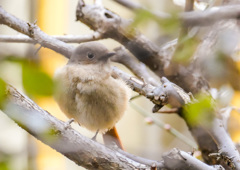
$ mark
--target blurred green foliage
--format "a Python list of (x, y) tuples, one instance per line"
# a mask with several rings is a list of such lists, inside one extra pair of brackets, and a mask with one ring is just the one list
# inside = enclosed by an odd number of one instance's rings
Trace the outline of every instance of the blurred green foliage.
[(0, 170), (10, 170), (9, 164), (11, 164), (9, 162), (5, 161), (0, 161)]
[(47, 74), (41, 70), (37, 64), (28, 62), (22, 62), (22, 76), (23, 84), (24, 88), (28, 94), (33, 95), (47, 96), (52, 95), (53, 91), (53, 83), (54, 85), (52, 78)]
[(208, 126), (212, 124), (211, 123), (214, 117), (214, 112), (213, 99), (209, 96), (201, 94), (197, 96), (197, 102), (184, 106), (184, 116), (189, 124), (193, 125), (192, 126), (200, 124)]
[(0, 170), (10, 170), (11, 169), (10, 166), (11, 168), (12, 159), (11, 155), (7, 154), (7, 153), (2, 151), (1, 149), (0, 151)]
[(178, 45), (175, 52), (173, 57), (173, 61), (177, 62), (178, 63), (187, 64), (191, 61), (190, 60), (195, 52), (197, 47), (199, 43), (199, 42), (196, 38), (192, 37), (190, 38), (184, 37), (186, 38), (182, 38), (178, 44)]
[[(180, 26), (181, 24), (180, 22), (176, 11), (170, 15), (172, 16), (168, 18), (161, 18), (157, 16), (151, 12), (147, 10), (142, 9), (140, 10), (136, 10), (135, 12), (135, 16), (134, 20), (130, 26), (130, 30), (129, 28), (130, 33), (134, 33), (134, 28), (141, 24), (146, 24), (146, 22), (151, 21), (155, 21), (158, 25), (161, 30), (168, 34), (174, 34), (179, 31)], [(199, 41), (194, 37), (185, 37), (179, 39), (178, 45), (175, 52), (173, 57), (173, 61), (184, 64), (188, 64), (196, 49), (199, 43)], [(157, 32), (156, 35), (158, 35)]]
[(21, 65), (22, 69), (22, 78), (23, 86), (25, 90), (28, 94), (30, 96), (48, 96), (52, 95), (53, 91), (54, 85), (52, 78), (45, 72), (43, 71), (37, 62), (30, 61), (26, 59), (22, 59), (18, 57), (10, 56), (11, 57), (6, 57), (6, 61), (17, 63)]
[(4, 107), (3, 106), (4, 100), (5, 100), (6, 92), (6, 84), (0, 77), (0, 108)]
[(168, 18), (164, 19), (159, 17), (147, 10), (141, 9), (135, 11), (135, 16), (134, 20), (131, 25), (131, 26), (129, 27), (134, 28), (139, 25), (143, 23), (145, 24), (147, 22), (152, 20), (156, 22), (161, 29), (167, 33), (175, 32), (179, 27), (179, 19), (177, 17), (176, 13), (172, 13), (172, 16)]

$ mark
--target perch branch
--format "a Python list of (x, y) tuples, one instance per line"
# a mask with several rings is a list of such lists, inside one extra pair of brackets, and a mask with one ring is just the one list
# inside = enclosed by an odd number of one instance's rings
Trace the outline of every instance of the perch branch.
[[(115, 148), (111, 149), (90, 139), (83, 136), (78, 132), (66, 125), (66, 123), (59, 120), (54, 117), (46, 111), (42, 109), (27, 97), (19, 92), (12, 86), (7, 86), (7, 101), (3, 111), (6, 114), (25, 130), (27, 131), (35, 137), (51, 147), (57, 151), (61, 153), (77, 164), (86, 168), (91, 169), (110, 169), (108, 168), (117, 169), (150, 169), (151, 167), (155, 167), (158, 169), (163, 169), (170, 165), (175, 156), (168, 155), (166, 160), (166, 155), (164, 158), (165, 160), (160, 162), (146, 159), (125, 152)], [(197, 167), (205, 167), (208, 169), (215, 169), (210, 166), (204, 164), (192, 156), (191, 159), (181, 151), (181, 155), (182, 155), (188, 159), (187, 164), (185, 164), (185, 168), (192, 164)], [(168, 169), (175, 169), (175, 165), (174, 167)]]
[[(61, 121), (54, 117), (46, 111), (42, 109), (38, 106), (32, 101), (24, 95), (19, 92), (11, 86), (7, 86), (7, 103), (2, 111), (6, 114), (25, 130), (35, 137), (51, 147), (57, 151), (61, 153), (77, 164), (86, 168), (91, 169), (135, 169), (142, 168), (147, 169), (150, 167), (136, 161), (130, 159), (120, 153), (108, 148), (103, 145), (92, 140), (82, 135), (70, 127), (66, 127), (66, 123)], [(156, 165), (163, 165), (155, 161), (151, 161), (156, 163)], [(139, 158), (140, 160), (145, 158)]]
[[(7, 100), (8, 102), (3, 111), (11, 118), (20, 126), (38, 139), (55, 149), (73, 161), (77, 164), (86, 168), (93, 169), (110, 169), (108, 168), (117, 169), (148, 169), (154, 166), (159, 169), (166, 168), (165, 165), (170, 169), (174, 169), (175, 167), (170, 167), (172, 160), (176, 159), (175, 156), (168, 155), (164, 157), (164, 162), (159, 162), (135, 156), (117, 149), (111, 149), (104, 146), (83, 136), (79, 133), (70, 127), (66, 127), (66, 123), (59, 120), (54, 117), (44, 110), (39, 107), (32, 101), (24, 95), (20, 93), (14, 88), (12, 86), (8, 86), (7, 91)], [(181, 154), (181, 157), (184, 158), (185, 164), (185, 168), (190, 166), (193, 167), (203, 167), (209, 169), (216, 169), (204, 164), (195, 158), (189, 155), (182, 151), (178, 151), (177, 154)]]

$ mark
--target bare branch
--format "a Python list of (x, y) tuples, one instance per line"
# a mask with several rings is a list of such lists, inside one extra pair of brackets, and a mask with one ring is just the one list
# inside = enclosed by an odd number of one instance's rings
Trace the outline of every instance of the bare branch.
[(140, 62), (132, 55), (122, 46), (120, 47), (114, 49), (114, 50), (116, 53), (114, 57), (112, 57), (112, 61), (115, 61), (124, 65), (128, 68), (137, 76), (142, 79), (147, 83), (149, 83), (154, 86), (156, 86), (160, 85), (160, 82), (156, 80), (153, 76), (149, 74), (149, 70), (147, 69), (146, 65)]
[(181, 88), (175, 84), (171, 82), (164, 77), (161, 79), (162, 83), (161, 85), (155, 86), (152, 85), (142, 81), (120, 70), (115, 67), (112, 67), (113, 71), (113, 77), (121, 77), (130, 87), (134, 91), (146, 97), (152, 101), (155, 104), (158, 109), (152, 112), (157, 112), (164, 105), (170, 104), (172, 107), (176, 107), (179, 108), (186, 104), (187, 104), (191, 103), (191, 99), (189, 95)]
[(194, 169), (195, 170), (201, 170), (205, 169), (210, 170), (223, 170), (223, 167), (221, 166), (214, 166), (216, 167), (210, 166), (208, 165), (195, 158), (191, 155), (183, 151), (178, 150), (178, 149), (175, 148), (170, 151), (170, 152), (163, 155), (163, 159), (166, 166), (170, 169), (181, 169), (190, 170)]
[[(89, 169), (136, 169), (140, 168), (147, 169), (151, 167), (138, 162), (133, 160), (114, 150), (108, 148), (103, 145), (96, 142), (82, 135), (70, 127), (66, 127), (66, 123), (60, 121), (38, 106), (32, 101), (24, 95), (19, 92), (14, 88), (12, 86), (8, 86), (7, 92), (7, 96), (8, 102), (3, 111), (20, 126), (31, 134), (35, 137), (51, 147), (64, 155), (79, 165)], [(155, 161), (151, 161), (159, 165), (163, 165)], [(145, 158), (137, 158), (140, 160)]]
[[(135, 34), (129, 35), (129, 31), (126, 27), (130, 24), (128, 21), (124, 20), (114, 13), (104, 8), (85, 4), (84, 6), (78, 5), (76, 15), (77, 19), (81, 21), (87, 25), (92, 29), (101, 33), (104, 38), (110, 38), (114, 39), (122, 44), (134, 55), (142, 62), (144, 63), (152, 69), (160, 73), (164, 72), (162, 71), (164, 60), (158, 56), (158, 48), (155, 44), (148, 40), (142, 35)], [(151, 60), (148, 59), (151, 58)]]
[[(50, 37), (52, 37), (59, 40), (64, 42), (67, 43), (79, 43), (91, 41), (95, 41), (101, 39), (102, 39), (100, 34), (97, 32), (94, 33), (90, 35), (54, 35)], [(28, 36), (20, 34), (18, 35), (13, 35), (15, 36), (9, 35), (0, 35), (0, 42), (20, 43), (38, 43), (37, 41), (33, 39)]]
[(208, 10), (204, 11), (198, 11), (181, 13), (179, 16), (179, 18), (185, 26), (208, 26), (213, 24), (221, 20), (230, 19), (238, 19), (240, 16), (240, 5), (230, 5), (228, 6), (214, 7)]
[(167, 19), (171, 17), (171, 15), (170, 14), (158, 11), (154, 11), (154, 12), (148, 10), (140, 4), (137, 3), (133, 1), (125, 0), (113, 0), (116, 2), (132, 10), (146, 10), (152, 14), (162, 19)]
[(159, 162), (154, 161), (139, 157), (136, 157), (136, 156), (122, 150), (118, 148), (115, 148), (116, 151), (129, 158), (130, 159), (134, 160), (143, 164), (147, 165), (151, 167), (154, 165), (159, 168), (164, 168), (165, 166), (164, 167), (164, 163), (163, 161)]
[(192, 141), (192, 140), (185, 136), (180, 132), (174, 128), (170, 125), (164, 122), (159, 119), (154, 118), (152, 115), (152, 114), (149, 113), (137, 105), (132, 102), (130, 103), (131, 107), (132, 107), (141, 114), (145, 117), (150, 118), (152, 122), (153, 123), (157, 125), (159, 127), (164, 130), (168, 133), (174, 136), (187, 145), (194, 149), (197, 149), (198, 147), (195, 142)]
[[(102, 7), (98, 7), (90, 5), (85, 4), (83, 5), (78, 5), (76, 12), (77, 19), (89, 26), (92, 29), (101, 33), (104, 38), (111, 38), (119, 42), (127, 48), (137, 59), (145, 64), (157, 75), (160, 77), (167, 75), (170, 80), (177, 84), (185, 90), (194, 94), (199, 92), (203, 89), (208, 89), (207, 84), (204, 79), (193, 75), (191, 70), (189, 70), (183, 66), (177, 67), (169, 66), (170, 60), (172, 56), (166, 55), (168, 48), (163, 48), (159, 49), (159, 47), (144, 36), (136, 31), (132, 33), (129, 33), (129, 27), (130, 22), (121, 18), (116, 14)], [(181, 70), (182, 72), (168, 73), (168, 70)], [(189, 86), (189, 79), (191, 83), (192, 82), (197, 82)], [(180, 78), (175, 76), (176, 75), (180, 75)], [(171, 68), (174, 67), (174, 69)]]
[[(99, 31), (101, 35), (105, 38), (110, 37), (115, 39), (119, 41), (124, 45), (136, 56), (138, 56), (139, 60), (144, 62), (154, 71), (160, 76), (165, 72), (164, 67), (169, 60), (165, 60), (163, 53), (160, 53), (158, 49), (155, 45), (140, 34), (129, 35), (125, 29), (128, 24), (115, 14), (103, 8), (99, 8), (92, 6), (85, 5), (83, 1), (79, 1), (78, 11), (77, 18), (83, 21), (93, 29)], [(0, 22), (6, 25), (31, 37), (39, 43), (45, 45), (49, 48), (57, 52), (64, 54), (69, 57), (72, 51), (72, 46), (66, 44), (60, 41), (50, 37), (44, 33), (40, 31), (38, 27), (32, 24), (28, 24), (25, 22), (20, 20), (13, 16), (8, 14), (0, 6)], [(193, 135), (195, 132), (195, 137), (197, 140), (203, 153), (204, 159), (208, 162), (213, 162), (207, 160), (206, 156), (210, 152), (218, 151), (215, 144), (210, 135), (205, 132), (203, 128), (199, 127), (189, 127)], [(132, 85), (134, 90), (148, 97), (148, 93), (153, 91), (156, 87), (148, 85), (140, 81), (120, 73), (119, 75), (124, 79), (128, 80)], [(192, 72), (185, 69), (184, 71), (189, 73), (188, 77), (180, 74), (181, 75), (177, 77), (188, 86), (194, 86), (195, 90), (201, 91), (201, 87), (205, 86), (205, 82), (201, 80), (201, 77), (198, 77), (194, 79), (191, 76)], [(162, 104), (163, 102), (162, 100), (156, 100), (152, 95), (151, 98), (155, 104)], [(168, 103), (170, 101), (165, 101), (164, 99), (164, 103)], [(94, 18), (100, 21), (99, 22), (94, 20)], [(63, 46), (65, 48), (58, 49)], [(226, 131), (222, 131), (222, 132), (226, 134)], [(207, 142), (208, 146), (204, 146)], [(18, 102), (21, 102), (20, 98)], [(232, 149), (230, 146), (230, 150)]]
[(102, 6), (102, 0), (94, 0), (95, 5), (100, 6)]
[[(120, 70), (115, 67), (113, 67), (113, 74), (116, 74), (112, 76), (118, 77), (122, 77), (120, 78), (123, 79), (132, 89), (133, 90), (138, 93), (144, 96), (152, 98), (152, 96), (148, 96), (148, 94), (152, 92), (156, 87), (150, 84), (145, 84), (140, 80)], [(157, 104), (161, 103), (159, 102), (161, 101), (153, 99), (152, 101)]]
[(186, 0), (185, 9), (184, 11), (186, 12), (189, 11), (193, 11), (194, 5), (194, 0)]
[[(168, 155), (166, 160), (166, 155), (164, 158), (164, 162), (159, 162), (135, 156), (131, 154), (125, 152), (118, 149), (110, 149), (94, 141), (83, 136), (79, 133), (70, 127), (67, 127), (65, 123), (57, 119), (44, 110), (39, 107), (35, 103), (12, 87), (8, 86), (7, 94), (8, 98), (8, 103), (3, 110), (9, 117), (13, 119), (16, 123), (35, 137), (64, 155), (73, 161), (77, 164), (86, 168), (93, 169), (107, 169), (111, 168), (116, 169), (150, 169), (153, 165), (160, 169), (165, 167), (165, 165), (169, 166), (170, 162), (168, 161), (171, 160), (176, 159), (175, 156)], [(185, 168), (191, 165), (205, 167), (212, 169), (214, 168), (202, 163), (195, 158), (191, 157), (191, 159), (182, 150), (181, 155), (187, 159), (185, 166)], [(180, 161), (179, 164), (182, 166)]]
[(46, 47), (51, 49), (69, 58), (71, 55), (73, 48), (71, 45), (66, 44), (63, 42), (47, 35), (46, 33), (42, 32), (38, 26), (34, 24), (28, 23), (22, 20), (21, 20), (14, 16), (8, 13), (0, 6), (0, 23), (8, 26), (23, 34), (27, 35), (38, 42), (42, 47)]
[[(154, 99), (154, 95), (151, 94), (156, 87), (141, 81), (133, 77), (128, 75), (120, 70), (119, 71), (116, 67), (114, 70), (116, 74), (117, 74), (131, 86), (133, 90), (147, 97), (151, 100), (156, 104), (162, 104), (162, 99), (158, 98), (159, 99)], [(43, 44), (47, 45), (47, 48), (49, 48), (57, 52), (64, 54), (71, 54), (73, 49), (73, 47), (59, 40), (55, 39), (52, 37), (44, 33), (35, 25), (33, 26), (38, 29), (37, 34), (45, 35), (40, 38), (33, 39), (39, 43), (40, 44), (44, 43)], [(12, 28), (18, 30), (24, 30), (20, 32), (26, 33), (29, 36), (33, 36), (30, 34), (28, 29), (33, 27), (29, 27), (27, 23), (9, 14), (0, 7), (0, 21), (4, 21), (3, 24), (5, 24)], [(165, 99), (164, 97), (164, 104), (168, 104), (167, 96), (167, 94)], [(59, 46), (58, 42), (60, 42), (62, 48), (59, 52)], [(84, 6), (84, 2), (80, 1), (78, 3)], [(166, 92), (160, 90), (159, 93), (164, 93)], [(65, 55), (65, 57), (69, 57), (69, 55)], [(155, 95), (159, 95), (156, 92)], [(43, 42), (47, 42), (46, 44)]]
[[(12, 86), (8, 86), (7, 93), (7, 103), (4, 108), (3, 111), (20, 126), (31, 134), (35, 137), (51, 147), (57, 151), (61, 153), (77, 164), (86, 168), (91, 169), (150, 169), (151, 167), (155, 167), (159, 169), (164, 169), (166, 164), (168, 168), (173, 169), (179, 165), (174, 166), (174, 168), (169, 166), (171, 164), (172, 160), (176, 159), (176, 155), (170, 155), (164, 156), (164, 161), (159, 162), (135, 156), (115, 148), (111, 149), (108, 148), (103, 145), (83, 136), (79, 133), (70, 127), (66, 126), (65, 122), (60, 121), (38, 106), (32, 101), (24, 95), (19, 92), (14, 88)], [(181, 157), (184, 158), (185, 164), (185, 168), (190, 166), (192, 167), (196, 167), (200, 166), (209, 169), (214, 169), (212, 167), (202, 163), (198, 160), (194, 158), (182, 151), (178, 151), (177, 154), (181, 154)], [(183, 167), (181, 160), (179, 164)]]
[(113, 0), (116, 2), (130, 9), (136, 10), (137, 9), (143, 9), (143, 7), (139, 4), (135, 2), (126, 0)]
[(218, 146), (219, 152), (221, 156), (220, 158), (223, 158), (223, 160), (227, 166), (228, 166), (232, 169), (240, 169), (240, 155), (237, 149), (231, 139), (229, 135), (227, 134), (223, 123), (220, 119), (216, 118), (215, 118), (212, 123), (212, 127), (210, 131), (210, 132), (212, 135)]
[[(186, 12), (193, 11), (194, 5), (194, 0), (186, 0), (185, 3), (185, 7), (184, 11)], [(181, 41), (182, 41), (183, 38), (186, 37), (187, 34), (190, 27), (184, 26), (182, 26), (180, 32), (178, 40)], [(176, 51), (178, 50), (177, 48)]]
[[(214, 7), (206, 11), (205, 11), (184, 12), (179, 14), (179, 19), (184, 25), (189, 26), (208, 26), (213, 24), (218, 21), (226, 19), (238, 19), (240, 15), (240, 5), (235, 4), (230, 6)], [(115, 0), (115, 1), (124, 6), (130, 9), (137, 10), (147, 10), (142, 5), (135, 2), (124, 0)], [(160, 19), (167, 19), (171, 18), (171, 14), (163, 13), (159, 15), (158, 13), (152, 13), (152, 12), (148, 10), (149, 12), (153, 14)]]
[(169, 109), (162, 109), (155, 113), (167, 114), (171, 114), (175, 113), (175, 114), (179, 112), (179, 109), (177, 108), (173, 108)]

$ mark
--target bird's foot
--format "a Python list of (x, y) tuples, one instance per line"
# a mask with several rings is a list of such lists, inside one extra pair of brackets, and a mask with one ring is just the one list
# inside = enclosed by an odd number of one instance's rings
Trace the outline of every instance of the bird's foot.
[(71, 127), (71, 123), (75, 122), (74, 121), (74, 119), (72, 118), (70, 119), (69, 120), (65, 122), (65, 127), (64, 128), (65, 130)]
[(95, 134), (91, 139), (95, 141), (96, 141), (97, 135), (99, 131), (98, 129)]

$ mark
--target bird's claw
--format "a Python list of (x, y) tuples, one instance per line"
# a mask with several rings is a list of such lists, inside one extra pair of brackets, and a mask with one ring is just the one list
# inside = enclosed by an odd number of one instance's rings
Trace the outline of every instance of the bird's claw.
[(74, 121), (74, 119), (72, 118), (70, 119), (69, 120), (65, 122), (65, 127), (64, 128), (65, 130), (71, 127), (71, 123), (75, 122)]
[(99, 131), (98, 129), (97, 131), (93, 137), (91, 139), (94, 141), (98, 141), (96, 140), (97, 136), (97, 135)]

